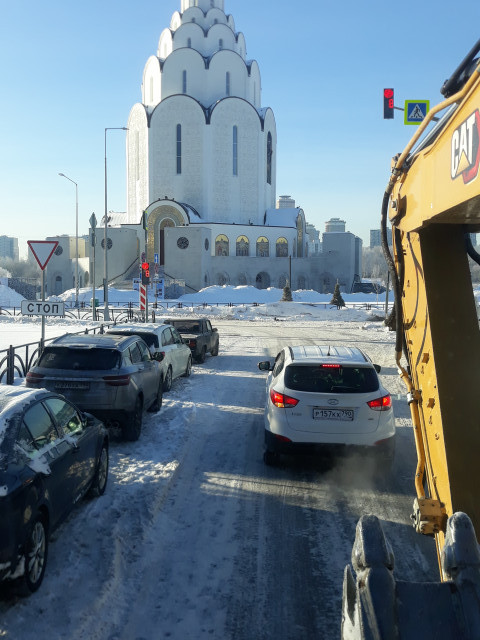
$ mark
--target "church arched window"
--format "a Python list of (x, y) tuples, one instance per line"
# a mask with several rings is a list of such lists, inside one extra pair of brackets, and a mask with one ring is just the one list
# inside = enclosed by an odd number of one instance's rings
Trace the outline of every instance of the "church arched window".
[(257, 239), (256, 246), (256, 256), (259, 257), (269, 257), (269, 242), (267, 238), (263, 236), (262, 236)]
[(297, 257), (302, 257), (304, 256), (303, 249), (303, 221), (301, 215), (299, 215), (297, 219)]
[(277, 239), (276, 244), (276, 257), (288, 257), (288, 242), (286, 238), (282, 237), (281, 237)]
[(234, 176), (238, 176), (238, 128), (235, 124), (233, 127), (233, 174)]
[(219, 49), (223, 49), (223, 39), (219, 39)]
[(177, 124), (176, 131), (176, 170), (177, 174), (182, 174), (182, 128), (180, 124)]
[(214, 8), (215, 5), (214, 0), (210, 0), (210, 7), (213, 8)]
[(182, 75), (182, 93), (185, 94), (187, 93), (187, 71), (185, 70), (183, 70)]
[(273, 153), (272, 140), (272, 136), (269, 130), (267, 137), (267, 183), (271, 185), (272, 177), (272, 157)]
[(231, 87), (230, 86), (230, 72), (227, 71), (226, 74), (226, 95), (229, 96), (230, 96)]
[(188, 38), (187, 41), (187, 45), (190, 49), (192, 45), (192, 43), (191, 38)]
[(249, 241), (247, 237), (243, 235), (237, 238), (236, 243), (236, 256), (248, 256), (249, 254)]
[(223, 234), (216, 237), (215, 244), (215, 256), (229, 256), (229, 241), (227, 236)]

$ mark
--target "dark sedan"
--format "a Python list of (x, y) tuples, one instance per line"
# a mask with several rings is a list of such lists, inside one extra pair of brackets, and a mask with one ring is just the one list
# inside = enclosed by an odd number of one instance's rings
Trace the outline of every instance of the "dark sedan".
[(37, 390), (1, 385), (0, 390), (0, 580), (12, 581), (21, 593), (26, 595), (37, 590), (43, 579), (47, 562), (49, 534), (63, 520), (86, 493), (98, 496), (105, 492), (108, 474), (108, 435), (103, 423), (92, 416), (82, 412), (60, 395), (43, 389)]

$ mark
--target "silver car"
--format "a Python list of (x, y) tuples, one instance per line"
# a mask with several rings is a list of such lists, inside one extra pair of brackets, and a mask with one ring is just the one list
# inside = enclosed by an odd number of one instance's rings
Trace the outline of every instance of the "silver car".
[(149, 348), (152, 355), (160, 364), (163, 380), (163, 391), (168, 392), (171, 388), (173, 380), (181, 376), (189, 377), (192, 369), (192, 358), (190, 349), (176, 329), (170, 325), (166, 324), (142, 323), (144, 324), (120, 324), (107, 330), (107, 334), (124, 335), (136, 335), (142, 338)]
[(26, 377), (26, 387), (42, 388), (61, 393), (84, 411), (88, 411), (101, 420), (108, 426), (119, 426), (127, 440), (137, 440), (140, 436), (144, 409), (151, 411), (158, 411), (162, 404), (163, 382), (159, 363), (153, 359), (145, 342), (137, 336), (93, 335), (71, 335), (67, 334), (53, 341), (45, 347), (36, 365), (31, 368)]

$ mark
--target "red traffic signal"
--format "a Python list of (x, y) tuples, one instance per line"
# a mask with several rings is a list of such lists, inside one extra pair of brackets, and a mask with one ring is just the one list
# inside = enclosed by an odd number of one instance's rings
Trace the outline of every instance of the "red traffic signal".
[(144, 262), (141, 264), (142, 276), (142, 285), (146, 285), (150, 284), (150, 267), (148, 262)]
[(387, 88), (383, 90), (383, 93), (384, 119), (394, 119), (394, 88)]

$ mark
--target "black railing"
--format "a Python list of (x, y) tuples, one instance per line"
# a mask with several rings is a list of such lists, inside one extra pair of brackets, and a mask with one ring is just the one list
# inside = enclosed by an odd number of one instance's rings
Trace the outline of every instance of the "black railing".
[[(21, 345), (15, 347), (11, 345), (6, 349), (0, 350), (0, 383), (5, 383), (9, 385), (13, 385), (15, 380), (15, 373), (21, 378), (24, 378), (32, 366), (36, 364), (40, 355), (44, 348), (44, 344), (53, 340), (58, 336), (51, 338)], [(72, 333), (71, 335), (77, 335), (93, 333), (104, 333), (105, 326), (111, 326), (102, 324), (97, 327), (87, 328), (82, 331)]]

